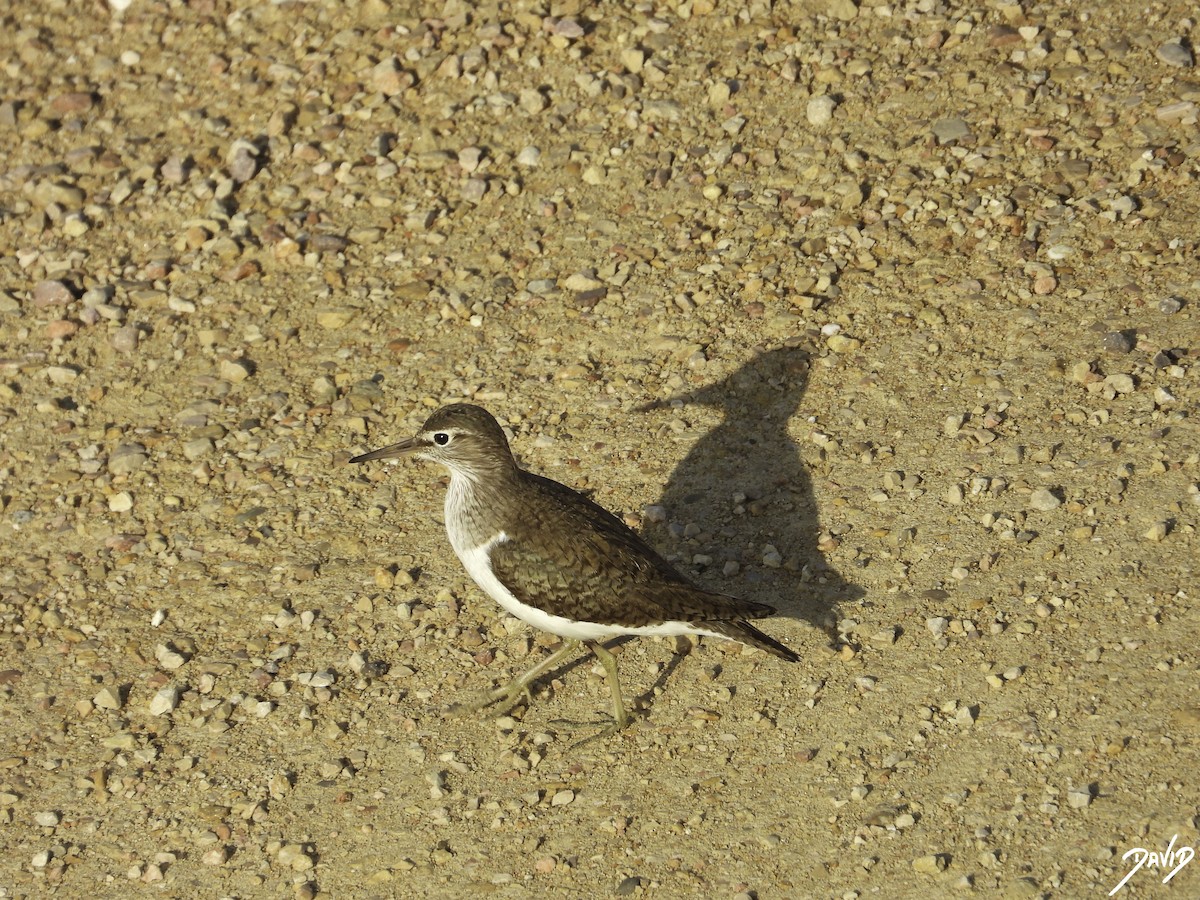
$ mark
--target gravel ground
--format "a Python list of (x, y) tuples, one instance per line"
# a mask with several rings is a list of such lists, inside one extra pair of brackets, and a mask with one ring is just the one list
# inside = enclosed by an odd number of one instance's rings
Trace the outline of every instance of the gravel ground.
[[(1200, 96), (1193, 3), (762, 2), (431, 4), (76, 2), (41, 0), (0, 10), (0, 666), (0, 897), (626, 896), (705, 897), (1105, 896), (1134, 865), (1126, 850), (1195, 847), (1200, 823), (1197, 587)], [(644, 639), (619, 646), (623, 683), (641, 711), (626, 733), (571, 749), (608, 702), (602, 671), (589, 660), (557, 673), (509, 716), (452, 718), (444, 708), (542, 659), (554, 641), (505, 616), (466, 580), (440, 525), (443, 472), (427, 466), (346, 466), (350, 455), (407, 436), (437, 404), (463, 398), (489, 407), (509, 428), (524, 465), (585, 491), (635, 525), (701, 583), (780, 607), (764, 627), (804, 656), (795, 666), (729, 642)], [(1167, 870), (1147, 864), (1117, 896), (1200, 896), (1200, 862), (1161, 885)]]

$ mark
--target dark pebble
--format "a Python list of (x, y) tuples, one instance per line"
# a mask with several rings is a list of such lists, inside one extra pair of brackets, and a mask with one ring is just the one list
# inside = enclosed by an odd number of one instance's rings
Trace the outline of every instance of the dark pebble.
[(1117, 331), (1106, 334), (1102, 340), (1102, 346), (1105, 351), (1112, 353), (1125, 354), (1131, 352), (1136, 345), (1135, 337), (1132, 333), (1125, 331)]
[(631, 876), (622, 880), (618, 885), (615, 892), (619, 896), (632, 896), (642, 883), (642, 878), (638, 876)]
[(349, 241), (345, 238), (337, 235), (327, 234), (318, 234), (313, 237), (311, 243), (311, 248), (316, 252), (322, 254), (343, 252), (349, 245)]
[(602, 299), (606, 296), (607, 290), (604, 286), (591, 289), (580, 291), (575, 294), (575, 302), (579, 307), (590, 310)]

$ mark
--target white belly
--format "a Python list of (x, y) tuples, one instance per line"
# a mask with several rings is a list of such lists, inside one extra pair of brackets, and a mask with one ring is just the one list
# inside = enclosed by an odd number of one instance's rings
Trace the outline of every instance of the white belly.
[(455, 551), (466, 570), (479, 587), (511, 615), (539, 629), (565, 638), (579, 640), (596, 640), (622, 635), (674, 635), (687, 634), (721, 636), (716, 633), (687, 622), (670, 621), (648, 626), (625, 626), (572, 620), (523, 603), (509, 591), (493, 573), (489, 560), (489, 553), (494, 546), (509, 539), (503, 531), (487, 542), (474, 548), (459, 547), (451, 536)]

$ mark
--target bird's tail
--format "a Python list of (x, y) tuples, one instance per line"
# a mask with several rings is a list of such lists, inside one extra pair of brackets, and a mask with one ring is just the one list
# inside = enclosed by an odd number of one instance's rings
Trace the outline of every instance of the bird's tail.
[(800, 662), (800, 657), (796, 652), (744, 620), (729, 620), (727, 621), (707, 621), (702, 623), (702, 627), (722, 636), (757, 648), (790, 662)]

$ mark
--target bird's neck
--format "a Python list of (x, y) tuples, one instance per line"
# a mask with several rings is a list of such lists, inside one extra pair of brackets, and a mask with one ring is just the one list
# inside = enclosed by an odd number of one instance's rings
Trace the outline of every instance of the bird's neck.
[(512, 503), (515, 490), (519, 487), (519, 470), (515, 466), (506, 469), (492, 470), (452, 470), (450, 483), (445, 500), (445, 519), (448, 534), (455, 551), (469, 550), (491, 539), (505, 527), (506, 510)]

